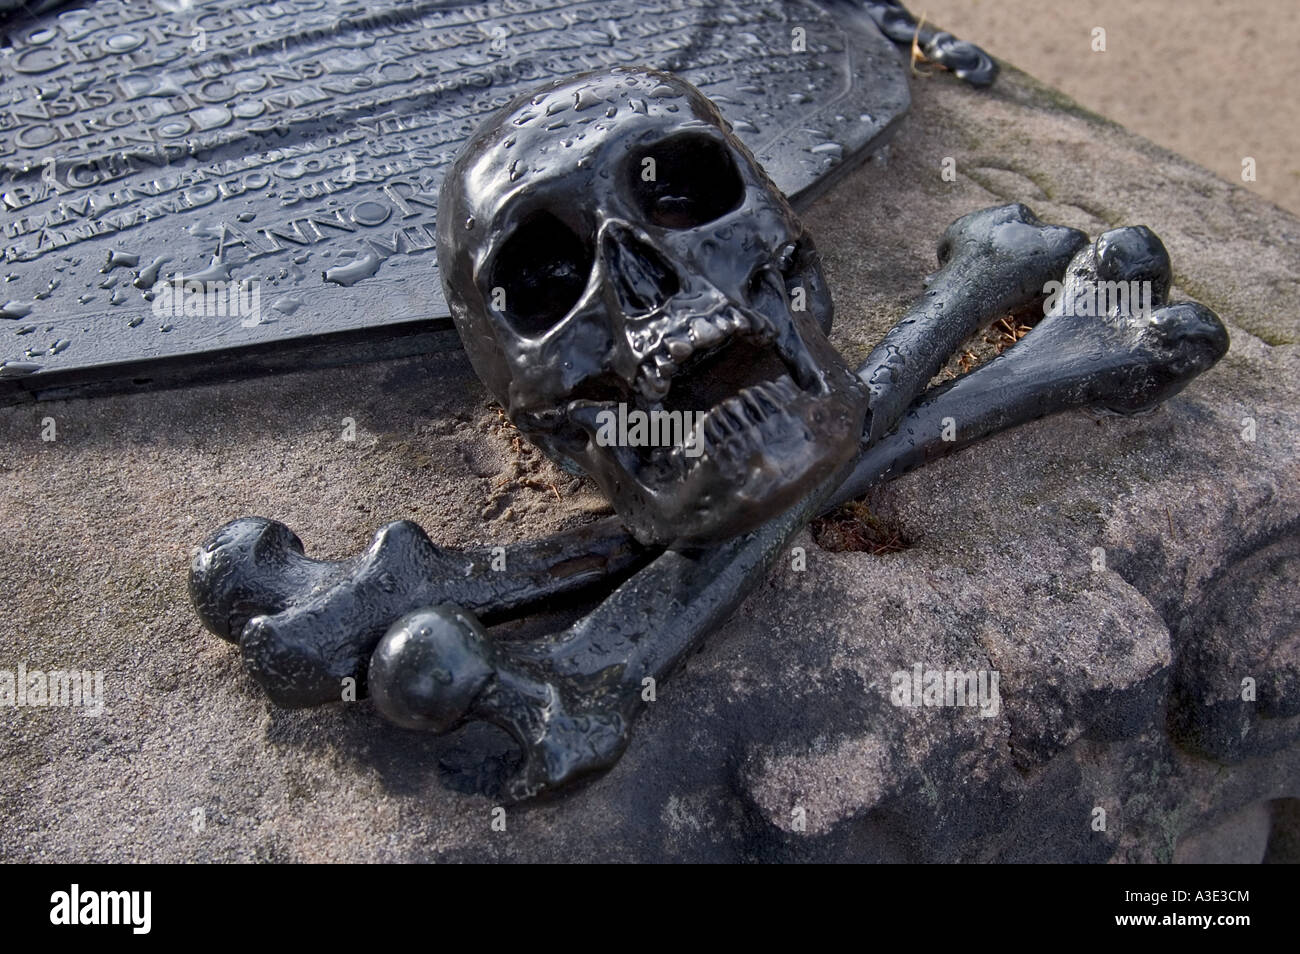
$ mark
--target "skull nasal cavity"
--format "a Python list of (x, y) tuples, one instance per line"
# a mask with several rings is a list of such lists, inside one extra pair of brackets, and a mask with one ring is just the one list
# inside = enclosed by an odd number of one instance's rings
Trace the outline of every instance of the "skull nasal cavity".
[(629, 316), (644, 315), (660, 307), (678, 292), (680, 286), (674, 269), (653, 247), (637, 238), (628, 227), (611, 222), (602, 233), (602, 255), (622, 313)]

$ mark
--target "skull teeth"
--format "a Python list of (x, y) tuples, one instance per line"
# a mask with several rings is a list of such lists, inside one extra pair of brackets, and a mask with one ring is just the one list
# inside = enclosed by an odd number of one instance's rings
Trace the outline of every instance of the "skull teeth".
[(653, 404), (662, 400), (668, 393), (670, 385), (666, 375), (660, 372), (650, 371), (643, 367), (638, 373), (635, 383), (636, 390), (647, 403)]
[(728, 398), (709, 411), (703, 421), (704, 435), (717, 446), (741, 435), (750, 434), (773, 416), (786, 413), (784, 409), (800, 398), (802, 392), (787, 374), (778, 379), (749, 386), (736, 395)]
[(697, 317), (692, 320), (689, 331), (691, 337), (697, 348), (710, 348), (724, 340), (728, 333), (715, 320), (704, 317)]
[[(689, 320), (685, 332), (677, 331), (663, 335), (659, 344), (643, 362), (637, 378), (637, 390), (652, 401), (662, 398), (668, 389), (667, 381), (698, 351), (711, 349), (721, 344), (728, 338), (741, 333), (757, 334), (766, 337), (775, 335), (775, 329), (769, 319), (760, 315), (748, 316), (735, 309), (728, 310), (711, 316), (695, 316)], [(634, 339), (634, 344), (641, 345), (645, 339)]]
[[(763, 441), (762, 428), (773, 417), (789, 414), (787, 409), (802, 396), (803, 392), (787, 374), (777, 379), (749, 386), (711, 409), (697, 424), (707, 453), (742, 454)], [(664, 450), (660, 458), (680, 476), (685, 476), (700, 460), (699, 456), (687, 454), (682, 444)]]

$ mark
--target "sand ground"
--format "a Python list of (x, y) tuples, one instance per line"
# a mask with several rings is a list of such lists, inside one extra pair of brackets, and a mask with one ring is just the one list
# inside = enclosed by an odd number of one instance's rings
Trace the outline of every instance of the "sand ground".
[[(1068, 94), (1083, 105), (1203, 165), (1229, 181), (1240, 184), (1290, 210), (1300, 214), (1300, 1), (1284, 0), (1086, 0), (910, 0), (909, 8)], [(1256, 180), (1242, 182), (1243, 158), (1255, 158)], [(1106, 51), (1093, 52), (1093, 29), (1105, 29)]]

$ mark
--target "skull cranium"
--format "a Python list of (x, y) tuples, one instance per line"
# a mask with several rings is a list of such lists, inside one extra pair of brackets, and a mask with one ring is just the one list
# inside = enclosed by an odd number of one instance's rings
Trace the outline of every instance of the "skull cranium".
[[(783, 510), (857, 451), (866, 406), (857, 379), (827, 339), (832, 307), (815, 250), (787, 202), (701, 92), (674, 76), (646, 69), (620, 67), (553, 83), (506, 106), (471, 138), (444, 180), (439, 203), (438, 258), (450, 309), (473, 367), (519, 428), (554, 459), (591, 475), (636, 537), (647, 543), (694, 546), (742, 533)], [(700, 440), (647, 446), (601, 440), (601, 428), (620, 407), (648, 419), (676, 412), (690, 414)]]

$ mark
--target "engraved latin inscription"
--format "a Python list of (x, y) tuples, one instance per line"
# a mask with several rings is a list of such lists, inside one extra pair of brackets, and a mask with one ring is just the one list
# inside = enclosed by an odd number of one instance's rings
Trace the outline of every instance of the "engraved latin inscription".
[[(880, 121), (845, 99), (855, 77), (844, 29), (811, 0), (778, 4), (749, 0), (514, 0), (471, 4), (361, 0), (223, 1), (187, 8), (168, 0), (103, 0), (87, 7), (51, 14), (13, 30), (0, 91), (0, 219), (5, 257), (0, 362), (34, 362), (42, 368), (195, 350), (444, 315), (433, 253), (435, 198), (443, 173), (463, 140), (489, 113), (545, 79), (617, 64), (647, 63), (681, 73), (719, 103), (738, 135), (765, 160), (793, 135), (828, 142), (837, 149), (802, 148), (773, 174), (786, 189), (804, 187), (839, 159), (837, 142), (868, 139)], [(212, 326), (153, 320), (150, 309), (156, 283), (186, 278), (260, 282), (273, 306), (261, 322)], [(381, 313), (356, 306), (341, 290), (377, 283), (401, 288)], [(579, 133), (588, 116), (557, 113), (553, 126)], [(807, 36), (802, 49), (790, 41), (795, 25)]]

